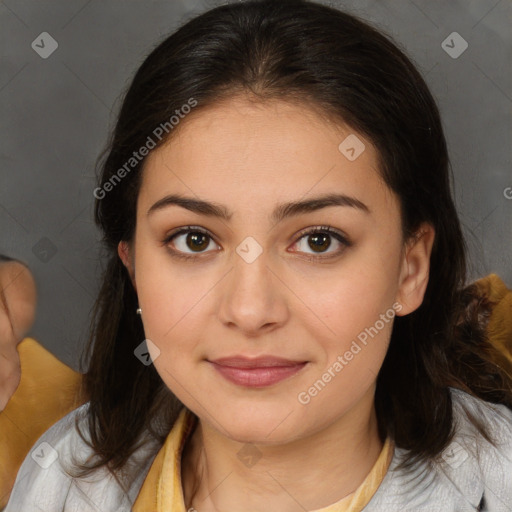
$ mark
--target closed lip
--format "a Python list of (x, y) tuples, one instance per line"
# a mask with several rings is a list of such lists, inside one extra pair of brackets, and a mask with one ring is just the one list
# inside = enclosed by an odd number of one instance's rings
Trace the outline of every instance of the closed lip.
[(210, 362), (218, 365), (236, 368), (256, 368), (279, 367), (290, 367), (300, 365), (305, 363), (308, 361), (299, 361), (273, 356), (262, 356), (254, 358), (251, 358), (243, 356), (231, 356), (233, 357), (228, 357), (211, 360)]

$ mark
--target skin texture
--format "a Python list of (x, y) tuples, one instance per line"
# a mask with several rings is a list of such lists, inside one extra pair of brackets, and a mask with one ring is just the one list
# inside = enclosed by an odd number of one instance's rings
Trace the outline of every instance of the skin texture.
[(16, 347), (23, 338), (33, 324), (37, 298), (35, 281), (28, 267), (16, 261), (0, 262), (0, 411), (4, 409), (8, 401), (19, 385), (21, 374), (20, 361)]
[[(374, 407), (375, 380), (387, 350), (393, 323), (389, 321), (308, 404), (299, 403), (298, 394), (308, 390), (349, 348), (358, 335), (398, 303), (401, 316), (410, 313), (421, 304), (428, 280), (429, 261), (434, 235), (431, 225), (423, 225), (416, 238), (403, 243), (398, 200), (378, 176), (377, 152), (368, 140), (356, 133), (366, 149), (352, 162), (339, 151), (338, 146), (354, 130), (325, 120), (307, 106), (278, 102), (255, 103), (242, 96), (187, 116), (169, 142), (148, 155), (138, 200), (136, 233), (132, 243), (119, 243), (119, 254), (130, 273), (139, 298), (145, 334), (161, 352), (153, 351), (154, 364), (165, 384), (201, 420), (184, 452), (182, 463), (185, 503), (199, 511), (226, 510), (268, 511), (268, 507), (285, 512), (313, 510), (330, 505), (357, 489), (381, 452)], [(239, 386), (222, 378), (208, 360), (240, 354), (248, 356), (271, 355), (308, 363), (299, 373), (274, 385), (258, 389)], [(304, 200), (335, 192), (356, 198), (369, 208), (370, 214), (349, 206), (332, 206), (274, 222), (269, 217), (275, 206), (284, 202)], [(151, 205), (171, 193), (222, 204), (234, 213), (229, 221), (195, 213), (174, 204), (148, 215)], [(301, 235), (301, 230), (327, 225), (345, 234), (353, 244), (347, 247), (330, 236), (331, 245), (317, 253), (309, 235)], [(210, 232), (198, 249), (183, 233), (166, 245), (163, 241), (173, 229), (191, 225)], [(263, 252), (250, 264), (235, 251), (247, 237), (254, 237)], [(237, 454), (247, 443), (261, 458), (249, 468)], [(191, 261), (173, 257), (170, 248), (195, 256)]]

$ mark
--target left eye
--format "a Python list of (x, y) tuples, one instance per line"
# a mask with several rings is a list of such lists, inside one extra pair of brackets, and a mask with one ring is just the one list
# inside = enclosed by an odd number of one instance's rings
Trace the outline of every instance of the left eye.
[[(302, 231), (299, 240), (294, 244), (299, 246), (301, 252), (306, 252), (306, 254), (339, 254), (344, 248), (350, 246), (351, 244), (345, 236), (328, 226), (323, 226), (308, 230)], [(327, 249), (331, 248), (331, 241), (333, 237), (338, 244), (342, 246), (341, 249), (335, 250), (327, 253)], [(309, 248), (314, 252), (308, 253), (304, 250)], [(319, 256), (317, 257), (321, 258), (324, 256)]]

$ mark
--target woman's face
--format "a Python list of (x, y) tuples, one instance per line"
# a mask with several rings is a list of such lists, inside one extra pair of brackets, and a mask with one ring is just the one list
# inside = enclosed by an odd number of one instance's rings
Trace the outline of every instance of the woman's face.
[[(403, 246), (398, 200), (379, 177), (376, 150), (366, 138), (344, 126), (329, 124), (307, 108), (281, 102), (251, 103), (241, 98), (189, 115), (169, 143), (151, 152), (146, 161), (137, 207), (136, 233), (129, 257), (120, 244), (120, 255), (132, 271), (145, 331), (156, 368), (164, 382), (188, 408), (219, 431), (240, 442), (275, 444), (302, 438), (328, 426), (373, 396), (375, 381), (387, 350), (395, 314), (406, 314), (420, 305), (426, 284), (430, 246)], [(294, 366), (252, 369), (228, 369), (212, 361), (239, 356), (249, 358), (270, 356), (294, 362)], [(173, 195), (190, 201), (188, 208), (162, 199)], [(190, 230), (172, 237), (179, 229)], [(336, 200), (321, 202), (334, 195)]]

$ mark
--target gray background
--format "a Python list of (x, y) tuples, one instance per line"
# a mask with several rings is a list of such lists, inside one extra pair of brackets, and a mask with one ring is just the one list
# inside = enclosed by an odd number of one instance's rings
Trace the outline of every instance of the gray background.
[[(178, 25), (217, 3), (213, 0), (195, 1), (86, 1), (38, 1), (2, 0), (0, 5), (1, 63), (0, 90), (1, 119), (0, 218), (0, 252), (28, 263), (36, 278), (39, 296), (36, 320), (30, 334), (67, 364), (77, 369), (79, 354), (86, 339), (90, 310), (99, 287), (100, 257), (100, 236), (92, 222), (95, 161), (106, 143), (123, 92), (146, 54)], [(512, 137), (512, 57), (511, 53), (512, 1), (504, 0), (433, 1), (429, 0), (342, 0), (325, 2), (362, 16), (394, 37), (420, 68), (439, 104), (445, 126), (455, 179), (455, 197), (470, 252), (470, 281), (495, 271), (512, 289), (512, 199), (507, 199), (505, 190), (512, 185), (511, 157)], [(56, 51), (44, 60), (30, 45), (43, 32), (47, 32), (59, 43)], [(457, 58), (450, 57), (441, 44), (452, 32), (458, 32), (470, 46)]]

